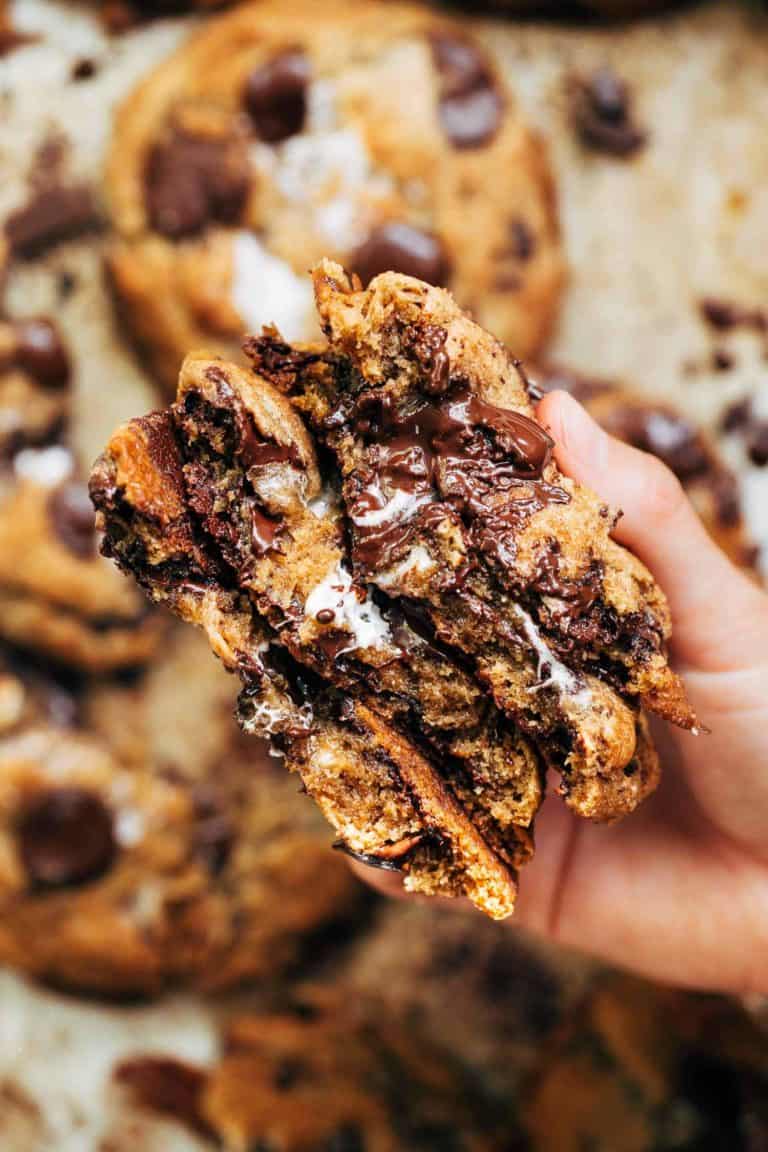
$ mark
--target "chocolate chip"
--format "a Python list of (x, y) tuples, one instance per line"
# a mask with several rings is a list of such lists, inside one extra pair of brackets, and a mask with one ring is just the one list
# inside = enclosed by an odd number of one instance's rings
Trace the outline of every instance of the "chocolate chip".
[(536, 246), (535, 237), (525, 221), (519, 218), (515, 218), (509, 224), (509, 241), (508, 254), (520, 262), (528, 262), (535, 254)]
[(50, 247), (101, 227), (102, 218), (90, 187), (82, 185), (48, 187), (36, 193), (27, 204), (9, 216), (5, 224), (5, 233), (13, 254), (20, 258), (34, 258)]
[(168, 1116), (205, 1136), (211, 1136), (211, 1130), (203, 1116), (202, 1097), (206, 1086), (207, 1076), (204, 1070), (169, 1056), (140, 1056), (122, 1061), (114, 1070), (113, 1077), (116, 1082), (129, 1091), (136, 1104), (142, 1108), (155, 1113)]
[(750, 397), (745, 397), (727, 406), (720, 419), (721, 430), (726, 433), (730, 433), (744, 429), (749, 425), (752, 415), (752, 402)]
[(152, 225), (159, 232), (173, 239), (197, 234), (212, 220), (233, 225), (241, 214), (248, 192), (250, 178), (244, 140), (194, 136), (177, 129), (150, 151), (145, 174), (145, 194), (148, 214)]
[(768, 313), (759, 308), (754, 308), (715, 298), (704, 298), (699, 305), (702, 317), (709, 326), (719, 331), (728, 331), (737, 327), (748, 328), (761, 333), (768, 331)]
[(87, 560), (96, 555), (95, 513), (85, 484), (74, 481), (60, 486), (51, 493), (48, 502), (48, 512), (54, 529), (61, 543), (80, 559)]
[(68, 356), (57, 330), (49, 320), (42, 318), (15, 321), (13, 327), (15, 342), (13, 357), (15, 365), (30, 376), (43, 387), (54, 389), (67, 387), (70, 379), (70, 362)]
[(111, 867), (116, 853), (112, 816), (100, 797), (94, 793), (78, 787), (61, 787), (43, 794), (28, 804), (19, 819), (18, 832), (21, 858), (32, 884), (44, 887), (74, 886), (97, 879)]
[(748, 455), (753, 464), (759, 467), (764, 467), (768, 462), (768, 421), (757, 421), (750, 427), (747, 445)]
[(96, 62), (91, 58), (83, 57), (76, 60), (73, 64), (70, 73), (71, 79), (75, 82), (79, 82), (91, 79), (95, 76), (98, 70)]
[(734, 357), (726, 350), (722, 348), (713, 350), (712, 359), (712, 366), (715, 371), (720, 372), (730, 371), (734, 366)]
[(387, 271), (393, 271), (412, 276), (434, 285), (445, 286), (450, 278), (449, 262), (438, 235), (403, 222), (391, 221), (376, 228), (350, 258), (350, 267), (358, 274), (365, 287), (375, 276)]
[(441, 80), (439, 107), (440, 122), (446, 135), (455, 148), (475, 148), (491, 142), (500, 127), (503, 113), (503, 101), (487, 62), (479, 50), (471, 41), (443, 33), (436, 33), (431, 38), (433, 59)]
[(244, 104), (259, 137), (269, 143), (277, 143), (301, 132), (305, 121), (307, 105), (307, 91), (310, 75), (309, 61), (300, 49), (290, 49), (276, 56), (250, 74), (247, 80), (244, 95)]
[(627, 84), (606, 67), (597, 69), (589, 78), (574, 81), (571, 92), (573, 122), (583, 144), (597, 151), (624, 157), (634, 154), (646, 143), (647, 135), (633, 122), (631, 98)]

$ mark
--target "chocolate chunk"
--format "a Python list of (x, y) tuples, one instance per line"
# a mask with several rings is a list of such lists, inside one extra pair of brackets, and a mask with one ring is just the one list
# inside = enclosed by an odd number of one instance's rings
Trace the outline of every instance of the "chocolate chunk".
[(5, 233), (12, 252), (18, 258), (34, 258), (50, 247), (99, 228), (103, 221), (91, 189), (86, 185), (48, 187), (37, 192), (27, 204), (9, 216), (5, 224)]
[(439, 102), (439, 114), (442, 128), (452, 145), (458, 149), (479, 147), (491, 142), (501, 126), (504, 104), (490, 67), (478, 48), (468, 40), (438, 32), (431, 37), (433, 60), (440, 75), (441, 87)]
[(351, 257), (350, 264), (365, 286), (376, 276), (387, 271), (393, 271), (412, 276), (438, 286), (446, 286), (450, 277), (449, 261), (438, 236), (404, 222), (390, 221), (375, 229)]
[(269, 143), (277, 143), (301, 132), (305, 121), (307, 106), (307, 92), (310, 76), (309, 61), (300, 49), (291, 49), (280, 54), (252, 72), (247, 79), (244, 95), (244, 104), (259, 137)]
[(111, 813), (97, 794), (78, 787), (61, 787), (43, 794), (29, 803), (20, 818), (18, 828), (20, 854), (27, 873), (33, 884), (44, 887), (63, 887), (79, 885), (96, 879), (109, 870), (115, 857), (116, 847)]
[(43, 387), (53, 389), (66, 388), (70, 379), (70, 361), (57, 330), (49, 320), (42, 318), (15, 321), (13, 325), (15, 343), (13, 358), (15, 365), (30, 376)]
[(735, 362), (734, 358), (726, 349), (718, 348), (713, 351), (712, 358), (712, 366), (715, 371), (720, 372), (730, 371), (734, 366)]
[(575, 81), (572, 86), (571, 94), (573, 123), (584, 145), (597, 151), (622, 157), (631, 156), (646, 144), (647, 134), (633, 122), (631, 97), (627, 85), (608, 68), (604, 67), (597, 70), (588, 78)]
[(244, 141), (231, 138), (199, 137), (176, 129), (150, 151), (145, 174), (145, 193), (147, 209), (152, 226), (162, 234), (174, 239), (199, 233), (212, 220), (230, 224), (236, 223), (243, 209), (248, 192), (250, 178)]
[(54, 490), (48, 500), (48, 512), (54, 529), (61, 543), (80, 559), (87, 560), (93, 558), (96, 554), (95, 512), (85, 484), (73, 481), (65, 484)]
[(149, 1111), (169, 1117), (206, 1137), (211, 1136), (211, 1129), (203, 1117), (202, 1096), (208, 1079), (204, 1070), (169, 1056), (140, 1056), (122, 1061), (115, 1069), (113, 1075), (115, 1082), (127, 1089), (138, 1106)]

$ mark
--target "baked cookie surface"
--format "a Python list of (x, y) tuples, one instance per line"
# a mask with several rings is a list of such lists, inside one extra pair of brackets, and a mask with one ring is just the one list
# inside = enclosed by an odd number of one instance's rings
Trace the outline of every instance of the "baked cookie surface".
[(243, 332), (274, 322), (288, 339), (306, 339), (317, 333), (307, 268), (330, 251), (365, 280), (392, 268), (447, 287), (521, 357), (541, 346), (554, 320), (563, 277), (554, 192), (542, 141), (529, 129), (493, 65), (463, 27), (423, 8), (389, 4), (384, 18), (378, 3), (340, 1), (329, 8), (307, 3), (248, 3), (213, 20), (139, 86), (119, 112), (107, 173), (107, 189), (115, 237), (108, 263), (122, 314), (159, 378), (172, 391), (182, 357), (199, 343), (231, 354)]
[(276, 975), (299, 958), (315, 933), (352, 913), (358, 888), (343, 860), (330, 851), (321, 823), (296, 795), (293, 783), (266, 761), (228, 745), (215, 764), (194, 763), (194, 748), (182, 762), (168, 762), (153, 744), (153, 698), (143, 683), (90, 682), (54, 676), (46, 669), (12, 657), (4, 660), (0, 680), (0, 962), (65, 988), (116, 996), (154, 993), (183, 984), (213, 991)]
[(141, 666), (154, 653), (161, 624), (132, 586), (99, 557), (95, 520), (86, 485), (67, 474), (68, 454), (62, 445), (53, 445), (41, 450), (28, 449), (15, 457), (14, 467), (19, 474), (0, 503), (0, 637), (11, 644), (63, 664), (92, 673)]
[[(680, 682), (667, 664), (668, 608), (647, 569), (609, 537), (615, 517), (594, 495), (558, 473), (549, 437), (535, 422), (524, 378), (507, 351), (459, 310), (447, 292), (397, 274), (383, 274), (364, 292), (337, 265), (323, 261), (314, 272), (318, 310), (330, 347), (291, 348), (271, 332), (246, 343), (255, 374), (202, 353), (184, 361), (175, 405), (118, 429), (91, 477), (91, 492), (105, 532), (105, 549), (159, 601), (205, 630), (216, 654), (244, 680), (241, 723), (275, 741), (354, 856), (403, 871), (411, 890), (467, 896), (495, 918), (512, 912), (516, 870), (531, 855), (531, 826), (542, 795), (542, 764), (560, 771), (565, 800), (581, 816), (611, 820), (633, 809), (656, 785), (659, 767), (640, 705), (689, 728), (695, 723)], [(319, 462), (335, 456), (324, 488)], [(300, 412), (313, 428), (321, 458)]]

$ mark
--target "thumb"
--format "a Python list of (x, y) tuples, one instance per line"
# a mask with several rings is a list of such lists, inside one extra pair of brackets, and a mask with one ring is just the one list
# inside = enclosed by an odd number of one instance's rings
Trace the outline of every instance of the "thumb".
[[(688, 500), (677, 478), (659, 459), (608, 436), (574, 398), (562, 391), (547, 394), (538, 406), (537, 417), (554, 437), (556, 461), (565, 474), (593, 489), (604, 500), (623, 513), (613, 534), (647, 565), (668, 597), (673, 619), (675, 651), (684, 663), (710, 671), (721, 671), (761, 657), (768, 624), (768, 600), (713, 542)], [(764, 629), (756, 627), (756, 618), (764, 620)]]

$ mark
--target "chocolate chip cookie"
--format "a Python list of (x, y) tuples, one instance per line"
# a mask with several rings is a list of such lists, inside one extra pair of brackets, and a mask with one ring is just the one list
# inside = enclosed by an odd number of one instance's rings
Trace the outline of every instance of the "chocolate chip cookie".
[[(640, 562), (610, 538), (615, 513), (556, 469), (549, 435), (535, 422), (519, 363), (457, 308), (449, 294), (401, 274), (381, 274), (366, 291), (327, 260), (314, 270), (318, 312), (329, 346), (292, 348), (272, 332), (245, 344), (257, 373), (194, 353), (182, 368), (176, 404), (118, 429), (91, 477), (91, 492), (106, 533), (105, 548), (156, 599), (205, 630), (216, 654), (245, 681), (240, 710), (243, 727), (270, 736), (301, 776), (349, 851), (381, 866), (402, 868), (411, 890), (466, 895), (495, 918), (512, 911), (516, 869), (531, 855), (531, 826), (541, 797), (541, 763), (560, 772), (562, 794), (578, 815), (611, 820), (633, 809), (655, 786), (659, 767), (640, 705), (688, 728), (696, 724), (679, 680), (666, 662), (669, 613), (663, 595)], [(298, 412), (305, 414), (325, 463), (326, 485), (312, 438)]]
[(725, 463), (712, 440), (690, 417), (668, 402), (634, 390), (619, 382), (589, 376), (550, 363), (533, 371), (534, 389), (545, 392), (561, 389), (574, 395), (610, 434), (661, 459), (680, 480), (700, 517), (714, 539), (738, 565), (748, 566), (752, 563), (754, 550), (749, 540), (742, 514), (738, 477)]
[(293, 783), (252, 752), (247, 758), (234, 748), (206, 771), (193, 771), (189, 763), (168, 763), (154, 753), (151, 738), (151, 702), (143, 685), (101, 684), (91, 687), (17, 661), (3, 664), (0, 686), (0, 962), (65, 987), (114, 995), (152, 993), (184, 982), (215, 991), (251, 979), (270, 977), (297, 959), (314, 934), (352, 912), (359, 889), (342, 859), (333, 853), (311, 810), (297, 798)]
[(0, 504), (0, 639), (45, 656), (54, 661), (92, 672), (137, 666), (147, 661), (155, 649), (159, 626), (157, 614), (147, 612), (146, 604), (134, 588), (99, 556), (94, 512), (85, 485), (70, 476), (71, 459), (64, 448), (57, 444), (41, 450), (26, 449), (15, 457), (15, 471), (21, 474)]
[(70, 407), (71, 363), (64, 344), (54, 324), (48, 318), (30, 318), (24, 320), (0, 321), (0, 461), (5, 460), (24, 447), (49, 443), (59, 438), (67, 423)]
[(503, 1147), (511, 1151), (518, 1147), (512, 1126), (502, 1129), (479, 1084), (468, 1076), (457, 1055), (436, 1049), (421, 1036), (417, 1026), (390, 1022), (374, 1000), (348, 1000), (316, 988), (304, 988), (301, 997), (278, 1012), (236, 1017), (224, 1033), (222, 1059), (212, 1068), (189, 1066), (150, 1053), (122, 1062), (114, 1071), (114, 1082), (145, 1108), (180, 1120), (219, 1145), (234, 1149), (274, 1149), (280, 1152), (446, 1152), (486, 1152)]
[(554, 320), (563, 277), (553, 186), (542, 141), (529, 129), (494, 66), (464, 28), (424, 8), (388, 3), (385, 15), (372, 0), (345, 0), (330, 10), (304, 0), (299, 4), (251, 3), (215, 19), (143, 82), (119, 112), (106, 176), (115, 234), (108, 265), (123, 316), (160, 379), (172, 391), (184, 353), (197, 345), (232, 354), (242, 333), (275, 322), (287, 339), (306, 339), (317, 331), (306, 268), (329, 252), (337, 255), (365, 281), (390, 268), (451, 287), (460, 302), (523, 357), (540, 347)]

